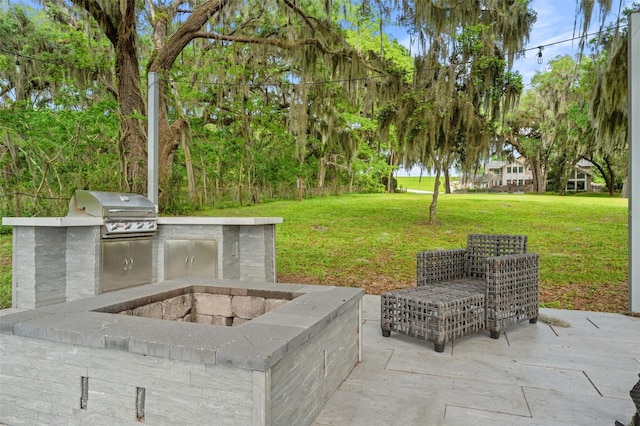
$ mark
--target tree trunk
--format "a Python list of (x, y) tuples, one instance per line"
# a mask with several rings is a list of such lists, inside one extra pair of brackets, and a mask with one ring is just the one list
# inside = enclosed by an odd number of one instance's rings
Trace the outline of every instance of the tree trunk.
[(387, 176), (387, 182), (386, 189), (387, 193), (394, 193), (396, 188), (395, 187), (393, 179), (393, 173), (394, 167), (398, 166), (398, 156), (392, 148), (389, 159), (389, 165), (393, 167), (391, 167)]
[(205, 167), (205, 163), (202, 156), (200, 156), (200, 165), (202, 172), (202, 202), (205, 206), (206, 205), (208, 204), (208, 194), (207, 177), (207, 173), (203, 172), (206, 170)]
[(189, 146), (189, 143), (187, 142), (188, 134), (182, 134), (181, 145), (184, 152), (185, 158), (185, 164), (186, 168), (188, 185), (189, 197), (192, 201), (195, 197), (196, 193), (196, 188), (195, 177), (193, 167), (193, 163)]
[(159, 181), (158, 184), (160, 191), (159, 203), (163, 205), (167, 197), (171, 197), (172, 194), (163, 189), (169, 188), (169, 183), (172, 173), (172, 169), (175, 153), (180, 145), (182, 139), (188, 137), (189, 128), (187, 120), (182, 119), (175, 121), (172, 125), (168, 126), (168, 121), (166, 117), (166, 113), (161, 110), (160, 117), (159, 135), (158, 166)]
[(125, 179), (125, 189), (130, 192), (146, 194), (147, 186), (147, 178), (146, 174), (147, 166), (146, 133), (138, 117), (147, 115), (140, 84), (140, 73), (136, 45), (136, 27), (135, 0), (124, 0), (124, 9), (121, 8), (123, 15), (117, 29), (118, 33), (116, 49), (116, 75), (118, 83), (117, 93), (120, 106), (121, 119), (119, 147), (122, 169)]
[(585, 159), (591, 162), (598, 170), (602, 176), (609, 192), (609, 196), (612, 197), (614, 196), (614, 188), (616, 175), (611, 163), (610, 159), (608, 155), (603, 157), (602, 165), (591, 157), (585, 157)]
[(240, 162), (239, 167), (238, 180), (237, 184), (238, 198), (238, 202), (241, 207), (242, 205), (243, 200), (242, 193), (242, 182), (243, 166), (243, 162)]
[(315, 185), (319, 188), (323, 188), (324, 186), (325, 179), (326, 175), (326, 166), (327, 160), (324, 156), (319, 158), (318, 167), (317, 185)]
[(221, 181), (220, 177), (222, 174), (222, 150), (220, 147), (220, 151), (218, 154), (216, 161), (216, 169), (215, 186), (216, 196), (219, 191), (220, 191), (221, 187)]
[(439, 192), (440, 180), (441, 168), (437, 161), (435, 162), (436, 166), (436, 174), (435, 179), (434, 190), (432, 196), (432, 201), (429, 210), (429, 224), (433, 225), (436, 221), (436, 213), (438, 197)]
[(160, 137), (158, 158), (159, 164), (159, 186), (168, 181), (171, 175), (175, 153), (181, 142), (182, 132), (188, 131), (183, 120), (169, 124), (167, 115), (168, 83), (166, 79), (166, 71), (170, 70), (181, 52), (202, 28), (212, 15), (220, 10), (229, 0), (210, 0), (198, 5), (170, 38), (165, 43), (166, 19), (159, 15), (158, 21), (154, 27), (154, 43), (156, 50), (148, 69), (149, 72), (156, 72), (160, 74), (160, 89), (159, 122)]
[(545, 174), (542, 169), (541, 162), (538, 157), (528, 160), (531, 167), (534, 187), (534, 192), (537, 192), (539, 194), (543, 194), (546, 189)]
[(447, 194), (451, 194), (450, 177), (448, 168), (444, 170), (445, 186), (445, 193)]

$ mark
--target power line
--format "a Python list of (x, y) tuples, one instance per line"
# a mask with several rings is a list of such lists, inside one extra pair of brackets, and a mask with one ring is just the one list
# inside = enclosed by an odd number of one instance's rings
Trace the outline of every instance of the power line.
[[(239, 87), (259, 87), (263, 88), (274, 87), (279, 87), (284, 84), (288, 84), (292, 86), (316, 85), (342, 83), (374, 80), (384, 78), (385, 75), (372, 76), (350, 79), (321, 80), (308, 82), (254, 83), (226, 83), (203, 81), (189, 81), (180, 79), (172, 78), (172, 81), (193, 84), (197, 84), (203, 86)], [(545, 48), (603, 34), (612, 29), (619, 29), (627, 27), (628, 23), (590, 33), (584, 35), (574, 36), (570, 38), (533, 47), (527, 48), (514, 52), (517, 55), (524, 54), (527, 52), (537, 50), (538, 63), (541, 64), (542, 52)], [(53, 65), (71, 70), (78, 70), (89, 71), (89, 68), (70, 67), (65, 63), (41, 59), (26, 55), (0, 47), (0, 52), (10, 56), (15, 56), (17, 61), (21, 59)], [(455, 63), (451, 65), (466, 65), (471, 62), (465, 62), (463, 63)], [(108, 72), (109, 76), (114, 76), (112, 72)], [(90, 71), (96, 72), (95, 68)]]
[[(576, 40), (583, 39), (604, 33), (609, 30), (601, 30), (596, 32), (585, 34), (586, 35), (575, 36), (571, 38), (542, 45), (539, 45), (535, 47), (524, 49), (514, 53), (524, 53), (528, 51), (537, 50), (541, 47), (544, 48), (556, 45), (574, 41)], [(614, 28), (619, 29), (629, 26), (627, 25), (619, 25)]]

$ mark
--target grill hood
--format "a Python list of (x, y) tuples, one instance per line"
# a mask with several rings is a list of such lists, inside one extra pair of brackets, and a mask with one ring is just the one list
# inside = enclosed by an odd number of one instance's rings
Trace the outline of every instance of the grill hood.
[(142, 195), (130, 193), (106, 192), (98, 191), (76, 190), (75, 195), (71, 198), (68, 216), (82, 215), (86, 214), (97, 217), (102, 217), (107, 221), (125, 219), (155, 219), (157, 216), (156, 206), (148, 199)]

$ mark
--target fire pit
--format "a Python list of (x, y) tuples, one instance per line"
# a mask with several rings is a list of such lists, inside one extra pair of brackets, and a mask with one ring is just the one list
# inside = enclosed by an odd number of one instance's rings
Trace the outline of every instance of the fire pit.
[[(138, 420), (153, 424), (232, 424), (255, 425), (310, 424), (331, 395), (359, 360), (361, 347), (361, 289), (220, 280), (191, 280), (169, 281), (126, 288), (85, 299), (8, 314), (0, 317), (0, 387), (4, 396), (0, 408), (0, 420), (7, 423), (120, 423)], [(221, 327), (216, 324), (237, 326)]]

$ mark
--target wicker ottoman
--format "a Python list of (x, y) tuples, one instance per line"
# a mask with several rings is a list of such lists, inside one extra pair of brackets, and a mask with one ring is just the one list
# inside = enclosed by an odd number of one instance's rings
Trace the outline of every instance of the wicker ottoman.
[(381, 321), (382, 335), (388, 337), (392, 331), (434, 342), (435, 352), (443, 352), (446, 342), (485, 329), (485, 289), (483, 281), (464, 278), (457, 280), (453, 280), (445, 283), (388, 292), (381, 295)]

